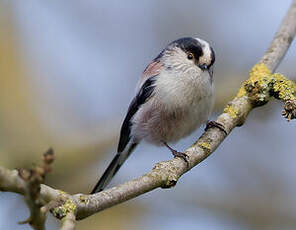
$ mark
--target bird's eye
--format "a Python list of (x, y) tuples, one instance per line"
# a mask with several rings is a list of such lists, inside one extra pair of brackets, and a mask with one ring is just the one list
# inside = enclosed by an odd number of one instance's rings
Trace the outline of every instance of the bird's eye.
[(191, 60), (194, 58), (194, 55), (191, 53), (189, 53), (187, 57), (190, 61)]

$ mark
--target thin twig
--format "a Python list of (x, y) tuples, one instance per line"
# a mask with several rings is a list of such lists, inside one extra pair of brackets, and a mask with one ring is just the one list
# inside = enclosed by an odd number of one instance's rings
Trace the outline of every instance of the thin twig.
[(21, 224), (30, 224), (31, 227), (36, 230), (45, 230), (46, 212), (42, 211), (41, 209), (43, 202), (40, 192), (41, 188), (41, 183), (43, 183), (45, 178), (46, 174), (51, 171), (51, 164), (54, 160), (53, 151), (54, 150), (50, 149), (43, 154), (43, 167), (35, 166), (32, 170), (27, 170), (23, 169), (19, 170), (19, 177), (26, 183), (22, 184), (24, 193), (25, 200), (30, 210), (30, 216), (27, 220), (19, 222)]
[(68, 213), (62, 220), (62, 224), (60, 230), (74, 230), (76, 225), (75, 215), (72, 213)]

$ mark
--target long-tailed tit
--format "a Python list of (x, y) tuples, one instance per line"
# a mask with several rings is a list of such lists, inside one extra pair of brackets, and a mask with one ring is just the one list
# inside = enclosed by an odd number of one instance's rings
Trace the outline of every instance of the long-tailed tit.
[[(188, 164), (186, 154), (177, 151), (168, 146), (168, 143), (175, 142), (191, 133), (207, 121), (211, 113), (214, 101), (213, 90), (214, 92), (213, 79), (213, 65), (215, 61), (215, 56), (214, 51), (207, 41), (197, 38), (186, 37), (174, 41), (167, 46), (146, 68), (143, 73), (138, 84), (136, 94), (129, 107), (121, 128), (120, 138), (116, 155), (94, 188), (92, 193), (99, 192), (105, 188), (124, 162), (140, 142), (144, 140), (155, 145), (163, 145), (168, 147), (174, 156), (182, 157)], [(219, 125), (212, 121), (211, 125), (217, 125), (220, 129)]]

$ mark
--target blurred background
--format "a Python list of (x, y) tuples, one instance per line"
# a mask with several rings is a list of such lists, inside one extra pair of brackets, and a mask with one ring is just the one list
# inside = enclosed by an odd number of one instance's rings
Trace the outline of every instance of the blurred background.
[[(200, 37), (210, 42), (216, 51), (215, 81), (216, 85), (216, 107), (212, 119), (216, 118), (226, 104), (235, 94), (242, 81), (247, 78), (248, 71), (264, 53), (290, 4), (291, 0), (252, 0), (246, 1), (216, 0), (200, 1), (196, 0), (146, 1), (97, 1), (93, 0), (67, 1), (54, 0), (48, 1), (24, 1), (0, 0), (0, 165), (10, 168), (28, 167), (41, 161), (41, 154), (50, 147), (54, 148), (56, 155), (53, 172), (47, 178), (47, 184), (71, 193), (88, 193), (101, 175), (115, 153), (121, 123), (129, 103), (134, 95), (134, 89), (140, 75), (148, 63), (171, 41), (184, 36)], [(162, 229), (239, 229), (244, 230), (295, 229), (296, 222), (295, 143), (295, 121), (287, 122), (280, 116), (282, 104), (275, 101), (252, 112), (243, 127), (235, 129), (214, 154), (181, 178), (176, 187), (169, 190), (157, 190), (99, 213), (78, 223), (78, 229)], [(142, 144), (128, 160), (110, 185), (115, 185), (139, 176), (152, 169), (154, 163), (173, 158), (167, 149)], [(16, 223), (25, 219), (30, 215), (22, 197), (11, 193), (0, 193), (0, 229), (31, 229), (26, 225)], [(295, 80), (296, 46), (294, 42), (278, 71)], [(190, 146), (202, 133), (200, 129), (189, 137), (182, 140), (173, 147), (183, 150)], [(48, 229), (57, 229), (59, 224), (50, 214), (46, 225)]]

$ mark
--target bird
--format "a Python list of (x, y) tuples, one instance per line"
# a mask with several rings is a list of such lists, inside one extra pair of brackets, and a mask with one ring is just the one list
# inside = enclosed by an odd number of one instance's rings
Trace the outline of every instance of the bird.
[(206, 129), (215, 126), (225, 132), (222, 124), (208, 120), (211, 114), (214, 103), (213, 69), (215, 61), (215, 52), (208, 42), (199, 38), (187, 37), (183, 37), (168, 44), (160, 53), (145, 69), (141, 76), (136, 89), (136, 94), (129, 105), (127, 113), (121, 127), (117, 153), (93, 189), (91, 194), (98, 193), (104, 189), (125, 161), (130, 155), (141, 141), (145, 141), (158, 146), (166, 146), (172, 153), (176, 157), (180, 157), (188, 163), (187, 155), (170, 147), (168, 143), (174, 143), (182, 138), (187, 136), (203, 124), (207, 124)]

